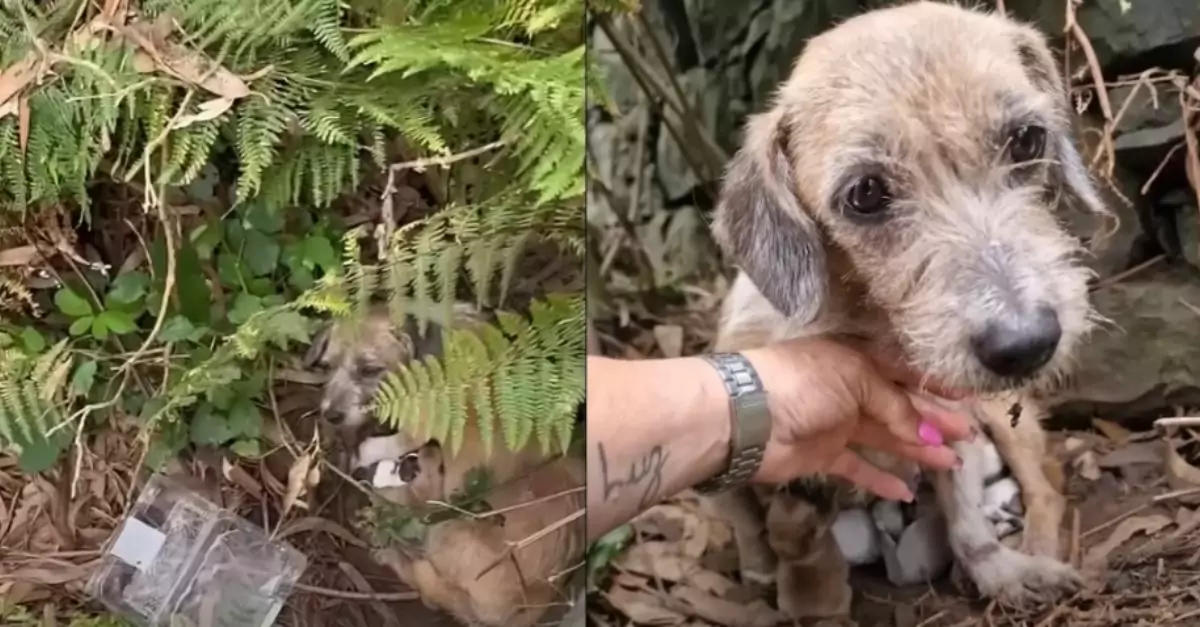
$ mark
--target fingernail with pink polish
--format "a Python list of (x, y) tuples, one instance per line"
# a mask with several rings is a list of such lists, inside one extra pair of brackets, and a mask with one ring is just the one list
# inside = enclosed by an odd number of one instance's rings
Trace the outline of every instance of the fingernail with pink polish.
[(941, 446), (944, 442), (942, 435), (936, 426), (929, 422), (923, 420), (918, 427), (918, 436), (922, 442), (930, 446)]

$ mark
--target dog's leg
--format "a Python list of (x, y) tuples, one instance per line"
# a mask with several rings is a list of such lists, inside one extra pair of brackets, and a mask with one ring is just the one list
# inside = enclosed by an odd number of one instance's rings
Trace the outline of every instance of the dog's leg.
[(960, 567), (984, 596), (1008, 605), (1019, 606), (1049, 601), (1078, 587), (1080, 580), (1078, 573), (1068, 565), (1051, 557), (1027, 554), (1001, 544), (994, 527), (984, 513), (984, 476), (979, 469), (985, 465), (985, 442), (957, 442), (952, 446), (964, 461), (961, 470), (933, 473), (935, 490), (947, 521), (950, 545)]
[(849, 615), (852, 592), (848, 582), (849, 567), (837, 544), (831, 529), (836, 517), (831, 513), (820, 511), (811, 503), (782, 491), (773, 496), (766, 517), (768, 542), (779, 558), (777, 574), (777, 602), (779, 609), (792, 619), (842, 617)]
[(774, 582), (777, 562), (775, 554), (768, 545), (764, 523), (764, 512), (757, 495), (750, 487), (743, 487), (709, 497), (712, 511), (729, 523), (732, 529), (739, 558), (741, 575), (744, 581), (768, 585)]
[(1022, 401), (1021, 413), (1014, 429), (1009, 411), (1013, 403), (996, 401), (981, 405), (977, 417), (985, 424), (1000, 455), (1021, 487), (1021, 497), (1024, 509), (1024, 531), (1021, 550), (1032, 555), (1060, 559), (1060, 530), (1065, 508), (1065, 500), (1045, 473), (1046, 451), (1045, 433), (1041, 425), (1041, 410), (1027, 401)]

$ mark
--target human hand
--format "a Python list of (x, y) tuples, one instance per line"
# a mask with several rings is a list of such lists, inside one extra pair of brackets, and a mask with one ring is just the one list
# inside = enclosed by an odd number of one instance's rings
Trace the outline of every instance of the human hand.
[[(746, 351), (742, 354), (753, 364), (766, 390), (772, 421), (771, 432), (756, 481), (780, 484), (805, 475), (824, 474), (839, 476), (885, 498), (911, 501), (912, 495), (905, 481), (870, 464), (847, 447), (852, 444), (889, 453), (933, 469), (951, 469), (961, 462), (955, 453), (943, 443), (971, 437), (972, 431), (968, 420), (902, 390), (895, 382), (915, 384), (920, 378), (887, 360), (876, 362), (849, 347), (825, 339), (803, 338)], [(958, 394), (926, 382), (926, 391), (947, 398), (958, 398)]]

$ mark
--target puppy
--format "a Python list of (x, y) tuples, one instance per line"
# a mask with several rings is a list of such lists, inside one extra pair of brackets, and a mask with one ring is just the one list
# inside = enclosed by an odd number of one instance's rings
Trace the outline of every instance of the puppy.
[[(478, 427), (479, 416), (469, 407), (461, 446), (452, 454), (430, 439), (421, 424), (381, 435), (372, 428), (368, 410), (380, 383), (389, 371), (426, 356), (442, 356), (441, 327), (432, 324), (423, 336), (411, 318), (397, 328), (385, 307), (375, 307), (360, 319), (339, 321), (319, 334), (304, 361), (330, 372), (321, 403), (322, 413), (331, 424), (356, 442), (351, 465), (357, 477), (377, 477), (380, 463), (386, 461), (395, 474), (385, 480), (379, 496), (402, 505), (417, 506), (433, 501), (444, 501), (464, 488), (472, 469), (484, 468), (494, 488), (485, 498), (494, 510), (506, 509), (502, 515), (453, 519), (430, 525), (422, 547), (387, 547), (376, 552), (376, 559), (390, 567), (431, 606), (446, 611), (468, 625), (533, 625), (549, 606), (562, 599), (566, 578), (560, 575), (583, 560), (584, 536), (582, 521), (563, 523), (582, 507), (583, 461), (577, 457), (549, 457), (534, 442), (515, 452), (498, 443), (488, 452)], [(468, 306), (460, 306), (452, 323), (457, 328), (472, 328), (482, 319)]]
[[(375, 559), (393, 569), (401, 580), (418, 592), (428, 606), (445, 611), (467, 625), (524, 627), (536, 624), (548, 608), (567, 599), (567, 573), (583, 559), (584, 539), (582, 524), (563, 522), (583, 507), (582, 486), (584, 469), (582, 460), (575, 457), (562, 457), (545, 462), (497, 487), (485, 497), (493, 512), (478, 518), (466, 516), (429, 525), (422, 547), (387, 547), (374, 552)], [(396, 467), (401, 477), (379, 492), (384, 499), (411, 507), (420, 507), (432, 501), (447, 502), (452, 494), (445, 483), (447, 468), (440, 445), (430, 441), (412, 452), (375, 445), (360, 449), (359, 461), (369, 468), (383, 461), (402, 460)]]
[[(1046, 601), (1078, 586), (1079, 575), (1059, 559), (1059, 529), (1065, 501), (1044, 473), (1045, 444), (1037, 398), (1068, 376), (1076, 349), (1100, 319), (1089, 304), (1083, 245), (1061, 225), (1069, 205), (1100, 217), (1108, 215), (1074, 146), (1065, 86), (1042, 34), (1002, 16), (935, 2), (919, 2), (860, 14), (810, 41), (766, 112), (750, 117), (742, 146), (727, 169), (713, 226), (716, 241), (741, 269), (724, 304), (715, 351), (738, 351), (798, 336), (845, 336), (870, 349), (900, 354), (921, 373), (977, 395), (958, 407), (988, 431), (1021, 487), (1025, 515), (1021, 550), (1004, 547), (983, 510), (983, 478), (975, 471), (984, 446), (970, 441), (954, 445), (964, 462), (962, 471), (937, 473), (934, 482), (956, 560), (982, 594), (1012, 605)], [(719, 508), (734, 525), (745, 578), (772, 580), (778, 561), (764, 537), (763, 513), (747, 490), (718, 496)], [(843, 577), (838, 595), (819, 588), (793, 588), (785, 605), (797, 617), (843, 614), (851, 592)], [(814, 539), (806, 543), (824, 565), (833, 534), (811, 532)], [(885, 455), (870, 454), (867, 459), (904, 477), (914, 470)], [(812, 510), (819, 522), (804, 528), (826, 528), (834, 516)], [(795, 570), (805, 560), (789, 556), (790, 580), (803, 579)], [(838, 502), (862, 500), (856, 490), (841, 490)], [(829, 486), (833, 481), (817, 479), (809, 487)]]

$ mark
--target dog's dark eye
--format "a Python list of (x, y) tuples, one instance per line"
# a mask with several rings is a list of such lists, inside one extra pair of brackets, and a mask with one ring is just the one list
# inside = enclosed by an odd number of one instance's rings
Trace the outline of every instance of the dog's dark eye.
[(890, 201), (889, 193), (886, 185), (880, 177), (873, 175), (860, 178), (850, 189), (847, 196), (847, 203), (854, 212), (864, 215), (874, 215), (886, 209)]
[(384, 370), (381, 366), (374, 364), (360, 364), (357, 369), (357, 373), (360, 378), (374, 378), (383, 374)]
[(1021, 163), (1040, 158), (1045, 148), (1046, 129), (1036, 126), (1023, 126), (1013, 131), (1010, 137), (1010, 154), (1013, 161), (1017, 163)]

